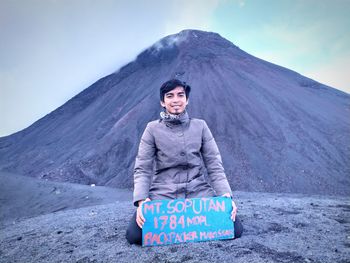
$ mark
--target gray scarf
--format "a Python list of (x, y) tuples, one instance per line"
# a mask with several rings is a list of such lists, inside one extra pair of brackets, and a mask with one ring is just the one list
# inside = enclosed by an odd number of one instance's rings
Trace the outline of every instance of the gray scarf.
[(160, 116), (163, 121), (168, 122), (175, 124), (178, 124), (186, 122), (189, 119), (188, 114), (186, 110), (185, 109), (182, 113), (177, 115), (168, 113), (164, 111), (160, 112)]

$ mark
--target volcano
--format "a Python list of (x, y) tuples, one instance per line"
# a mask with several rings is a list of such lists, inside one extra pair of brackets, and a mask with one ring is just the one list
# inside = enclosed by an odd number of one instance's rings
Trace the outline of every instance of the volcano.
[(193, 30), (184, 30), (177, 34), (165, 37), (138, 55), (136, 59), (113, 73), (99, 80), (55, 110), (20, 132), (0, 138), (0, 170), (55, 181), (102, 185), (123, 188), (131, 188), (133, 184), (133, 167), (140, 137), (148, 121), (158, 119), (161, 108), (159, 102), (159, 88), (163, 82), (171, 78), (179, 78), (192, 86), (188, 109), (190, 117), (205, 119), (215, 138), (220, 149), (227, 177), (233, 190), (279, 192), (338, 195), (350, 195), (350, 95), (312, 80), (293, 71), (257, 58), (245, 52), (216, 33)]

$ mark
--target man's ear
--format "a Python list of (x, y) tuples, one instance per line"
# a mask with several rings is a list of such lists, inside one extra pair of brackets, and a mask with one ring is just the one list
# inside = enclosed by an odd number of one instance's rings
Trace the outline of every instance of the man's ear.
[(189, 101), (189, 99), (186, 100), (186, 105), (188, 105)]
[(165, 103), (162, 101), (160, 101), (161, 106), (164, 107), (165, 107)]

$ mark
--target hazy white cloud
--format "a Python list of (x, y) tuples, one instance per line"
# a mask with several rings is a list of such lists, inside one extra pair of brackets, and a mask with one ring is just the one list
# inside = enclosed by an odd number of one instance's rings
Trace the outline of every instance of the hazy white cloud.
[(194, 0), (190, 1), (186, 0), (176, 0), (174, 1), (169, 1), (169, 10), (173, 10), (172, 14), (168, 18), (164, 23), (165, 29), (165, 34), (173, 34), (178, 32), (185, 28), (208, 30), (210, 29), (212, 19), (211, 18), (212, 14), (221, 1), (219, 0), (208, 0), (204, 1), (200, 0)]
[[(232, 32), (232, 41), (246, 51), (256, 56), (294, 70), (328, 85), (347, 89), (343, 83), (349, 83), (345, 70), (349, 66), (345, 51), (349, 49), (349, 35), (342, 32), (349, 20), (346, 10), (349, 5), (346, 1), (337, 1), (335, 5), (314, 0), (306, 1), (298, 1), (268, 2), (272, 7), (291, 3), (295, 8), (286, 12), (286, 16), (271, 12), (271, 17), (276, 16), (280, 21), (273, 20), (261, 15), (261, 1), (229, 0), (135, 0), (131, 1), (111, 0), (0, 0), (0, 136), (9, 134), (25, 127), (56, 108), (100, 78), (117, 70), (126, 63), (134, 59), (136, 55), (163, 37), (189, 28), (212, 31), (216, 19), (221, 19), (220, 15), (215, 17), (215, 10), (225, 8), (233, 3), (241, 12), (232, 13), (227, 12), (222, 21), (226, 25), (234, 21), (227, 32)], [(244, 19), (238, 24), (233, 18), (243, 13)], [(225, 36), (220, 30), (215, 31)], [(301, 19), (305, 17), (310, 20)]]
[(324, 64), (314, 68), (313, 70), (305, 71), (305, 75), (317, 81), (330, 86), (341, 90), (346, 92), (350, 95), (350, 76), (349, 72), (350, 64), (350, 52), (341, 57), (337, 57), (332, 60), (328, 63)]
[(244, 0), (238, 0), (238, 3), (240, 7), (244, 7), (246, 3), (246, 1)]
[(0, 6), (0, 136), (6, 135), (24, 128), (46, 114), (53, 110), (100, 78), (115, 71), (128, 62), (134, 59), (138, 53), (166, 35), (176, 33), (184, 29), (193, 28), (205, 30), (209, 28), (212, 12), (218, 4), (218, 0), (198, 1), (175, 0), (171, 1), (153, 0), (146, 1), (142, 0), (127, 1), (109, 0), (62, 0), (58, 1), (34, 0), (25, 1), (17, 0), (2, 0)]
[[(295, 44), (295, 46), (287, 46), (284, 48), (272, 48), (269, 50), (265, 50), (259, 51), (254, 54), (258, 57), (268, 61), (288, 68), (298, 72), (299, 73), (326, 85), (342, 90), (350, 94), (350, 76), (349, 72), (350, 64), (350, 53), (342, 47), (346, 41), (341, 40), (337, 42), (336, 41), (323, 52), (328, 52), (328, 56), (323, 56), (321, 62), (316, 50), (325, 50), (325, 48), (317, 47), (317, 43), (301, 42), (305, 44)], [(304, 33), (301, 33), (301, 38), (305, 36)], [(295, 34), (296, 39), (299, 34)], [(297, 42), (297, 40), (293, 40), (291, 42)]]
[(296, 71), (306, 76), (314, 79), (324, 84), (349, 92), (349, 87), (346, 83), (350, 83), (346, 70), (350, 65), (349, 46), (349, 36), (345, 34), (340, 34), (338, 29), (331, 27), (328, 23), (320, 21), (320, 22), (301, 26), (291, 26), (287, 23), (273, 24), (266, 24), (257, 30), (252, 30), (240, 36), (240, 43), (243, 43), (243, 48), (258, 57), (268, 61), (288, 68)]

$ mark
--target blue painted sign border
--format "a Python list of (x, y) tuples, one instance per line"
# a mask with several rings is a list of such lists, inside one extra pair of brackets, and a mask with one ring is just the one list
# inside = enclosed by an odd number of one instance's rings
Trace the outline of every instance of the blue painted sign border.
[(234, 238), (234, 225), (231, 219), (232, 205), (231, 199), (226, 197), (208, 197), (204, 198), (179, 199), (167, 200), (153, 200), (142, 204), (142, 210), (146, 221), (142, 230), (142, 240), (143, 246), (153, 246), (174, 244), (179, 243), (205, 241), (223, 239), (230, 239)]

